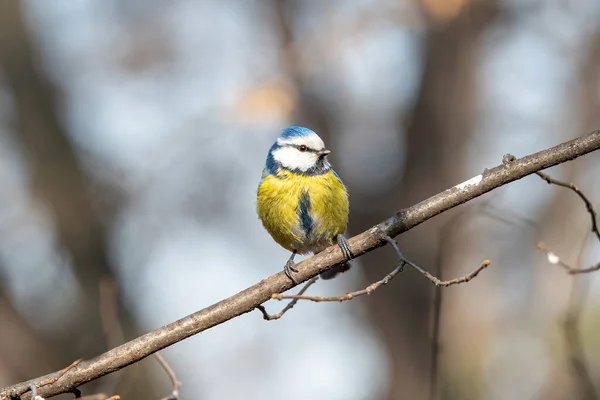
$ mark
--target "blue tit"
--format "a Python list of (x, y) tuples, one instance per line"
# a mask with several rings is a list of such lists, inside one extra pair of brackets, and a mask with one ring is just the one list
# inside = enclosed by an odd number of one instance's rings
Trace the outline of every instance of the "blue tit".
[(350, 269), (349, 261), (353, 256), (349, 248), (345, 235), (349, 213), (349, 204), (347, 191), (339, 176), (332, 168), (327, 159), (330, 150), (326, 149), (321, 138), (312, 130), (302, 127), (293, 126), (284, 130), (281, 135), (270, 148), (257, 192), (257, 213), (264, 227), (278, 244), (292, 253), (284, 268), (286, 275), (296, 284), (292, 272), (299, 272), (295, 267), (294, 258), (296, 254), (317, 253), (334, 244), (338, 244), (346, 258), (346, 262), (321, 273), (322, 279), (330, 279), (339, 273)]

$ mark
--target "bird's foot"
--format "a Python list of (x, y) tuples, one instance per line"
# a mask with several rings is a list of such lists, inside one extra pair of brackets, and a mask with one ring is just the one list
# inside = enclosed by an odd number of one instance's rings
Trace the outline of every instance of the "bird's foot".
[(350, 249), (348, 241), (343, 235), (337, 235), (337, 243), (341, 250), (347, 261), (350, 261), (353, 257), (354, 259), (354, 255)]
[(299, 272), (297, 268), (295, 268), (295, 264), (292, 257), (286, 263), (284, 267), (284, 272), (289, 279), (295, 284), (293, 285), (297, 285), (298, 283), (294, 277), (293, 278), (293, 273), (295, 273)]

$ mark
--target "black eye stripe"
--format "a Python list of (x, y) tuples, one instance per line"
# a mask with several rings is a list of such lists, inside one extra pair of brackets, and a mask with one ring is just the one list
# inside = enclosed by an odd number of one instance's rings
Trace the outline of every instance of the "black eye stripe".
[(305, 145), (288, 144), (284, 144), (284, 145), (280, 147), (292, 147), (297, 149), (301, 151), (300, 148), (300, 147), (305, 146), (306, 148), (307, 149), (303, 151), (306, 152), (317, 153), (321, 150), (319, 150), (312, 148), (309, 147)]
[[(301, 151), (308, 152), (310, 152), (315, 153), (319, 151), (305, 145), (291, 145), (289, 146), (294, 147)], [(301, 149), (301, 147), (304, 147), (304, 150)]]

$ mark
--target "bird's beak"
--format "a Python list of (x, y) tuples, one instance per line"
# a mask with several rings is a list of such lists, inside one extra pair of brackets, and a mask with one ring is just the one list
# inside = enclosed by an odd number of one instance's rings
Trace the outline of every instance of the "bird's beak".
[(317, 154), (321, 157), (323, 157), (328, 155), (332, 152), (331, 151), (327, 149), (322, 149), (324, 150), (320, 150)]

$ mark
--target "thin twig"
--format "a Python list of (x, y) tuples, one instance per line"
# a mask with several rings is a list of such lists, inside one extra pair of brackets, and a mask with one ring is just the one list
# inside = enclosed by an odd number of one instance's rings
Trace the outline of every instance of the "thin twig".
[[(71, 392), (77, 387), (135, 363), (162, 349), (251, 311), (271, 298), (272, 294), (287, 291), (294, 286), (282, 271), (257, 283), (238, 293), (219, 302), (132, 340), (92, 359), (84, 361), (68, 372), (60, 382), (38, 389), (39, 394), (46, 397)], [(537, 172), (579, 157), (600, 149), (600, 129), (584, 136), (522, 158), (487, 170), (482, 174), (433, 196), (413, 206), (401, 210), (375, 226), (348, 240), (355, 256), (359, 256), (387, 244), (381, 234), (395, 237), (448, 210), (458, 206), (509, 183)], [(298, 264), (299, 273), (295, 276), (299, 282), (303, 282), (344, 261), (344, 256), (338, 246), (330, 247)], [(28, 392), (29, 385), (44, 381), (53, 375), (47, 375), (0, 389), (0, 400), (8, 400), (16, 394)], [(30, 394), (25, 394), (23, 400), (31, 399)]]
[(177, 400), (179, 395), (179, 390), (181, 387), (181, 382), (177, 378), (173, 370), (161, 354), (158, 352), (154, 354), (156, 358), (169, 377), (172, 383), (173, 387), (172, 393), (168, 396), (162, 398), (161, 400)]
[[(298, 299), (292, 299), (279, 313), (271, 315), (268, 313), (263, 305), (258, 305), (256, 308), (263, 314), (263, 318), (268, 321), (272, 320), (276, 320), (280, 318), (288, 311), (293, 308), (298, 301)], [(308, 289), (311, 286), (319, 279), (319, 276), (315, 276), (309, 280), (297, 294), (298, 295), (303, 295)]]
[(457, 278), (447, 281), (442, 281), (416, 265), (406, 258), (400, 250), (396, 241), (387, 235), (383, 235), (383, 239), (392, 246), (399, 258), (399, 265), (392, 271), (382, 279), (370, 285), (366, 288), (358, 291), (347, 293), (345, 295), (334, 297), (314, 296), (292, 295), (283, 295), (276, 293), (272, 295), (273, 299), (281, 300), (285, 299), (306, 300), (316, 302), (341, 302), (350, 300), (364, 295), (368, 295), (380, 287), (389, 283), (398, 273), (402, 271), (405, 265), (409, 265), (414, 268), (435, 284), (437, 287), (441, 286), (445, 287), (469, 281), (475, 277), (490, 264), (489, 260), (484, 261), (479, 268), (478, 268), (469, 275)]
[(569, 189), (577, 194), (584, 203), (588, 212), (590, 216), (591, 222), (591, 230), (595, 235), (599, 242), (600, 240), (600, 231), (598, 227), (597, 214), (590, 200), (585, 196), (581, 190), (571, 183), (565, 182), (555, 179), (544, 173), (539, 171), (535, 173), (537, 175), (548, 183)]
[(569, 272), (571, 275), (587, 273), (591, 272), (598, 271), (600, 270), (600, 262), (596, 264), (591, 266), (592, 267), (578, 269), (574, 269)]
[(70, 370), (77, 366), (79, 363), (83, 361), (83, 359), (78, 359), (68, 366), (59, 372), (55, 377), (49, 378), (41, 382), (41, 384), (37, 386), (38, 389), (47, 385), (49, 385), (53, 384), (59, 380), (61, 378)]
[(470, 274), (450, 280), (444, 281), (441, 280), (414, 264), (409, 262), (408, 264), (414, 268), (422, 274), (428, 279), (433, 282), (436, 287), (447, 287), (452, 285), (464, 283), (468, 282), (477, 276), (483, 269), (487, 268), (490, 264), (490, 260), (484, 260), (480, 266), (472, 272)]
[(558, 256), (550, 250), (547, 247), (543, 242), (539, 241), (535, 244), (537, 248), (546, 254), (549, 263), (560, 266), (566, 270), (570, 273), (577, 269), (572, 267), (566, 263)]
[[(550, 250), (549, 250), (545, 244), (540, 241), (536, 243), (536, 247), (547, 255), (548, 262), (552, 264), (558, 265), (567, 270), (569, 274), (573, 275), (592, 272), (600, 270), (600, 262), (587, 268), (575, 268), (563, 261), (560, 257)], [(585, 203), (592, 220), (592, 230), (600, 242), (600, 235), (598, 232), (598, 228), (596, 220), (596, 212), (586, 196), (578, 189), (574, 185), (558, 181), (545, 174), (540, 173), (536, 173), (549, 183), (568, 188), (576, 192)]]
[(437, 287), (447, 287), (452, 285), (457, 284), (468, 282), (474, 278), (484, 269), (490, 265), (490, 261), (486, 260), (475, 270), (466, 276), (455, 278), (451, 280), (443, 281), (434, 276), (428, 272), (424, 270), (404, 257), (397, 245), (396, 241), (391, 239), (388, 237), (385, 239), (393, 246), (396, 251), (402, 262), (414, 268), (432, 282)]
[(443, 281), (421, 268), (404, 257), (400, 251), (398, 247), (396, 242), (392, 240), (390, 243), (394, 248), (401, 259), (405, 264), (409, 265), (415, 269), (428, 279), (437, 287), (447, 287), (452, 285), (457, 284), (468, 282), (474, 278), (484, 269), (490, 265), (490, 261), (486, 260), (475, 270), (466, 276), (455, 278), (451, 280)]
[(395, 269), (378, 282), (372, 284), (365, 289), (345, 294), (346, 295), (335, 297), (307, 296), (299, 295), (289, 295), (273, 294), (272, 298), (277, 300), (290, 299), (298, 301), (299, 300), (307, 300), (315, 302), (341, 302), (351, 300), (357, 297), (370, 294), (375, 290), (391, 281), (397, 274), (403, 270), (404, 264), (399, 264)]
[(76, 397), (76, 399), (83, 400), (119, 400), (122, 398), (118, 395), (114, 395), (110, 397), (103, 393), (98, 393), (96, 394), (88, 395), (80, 397)]

